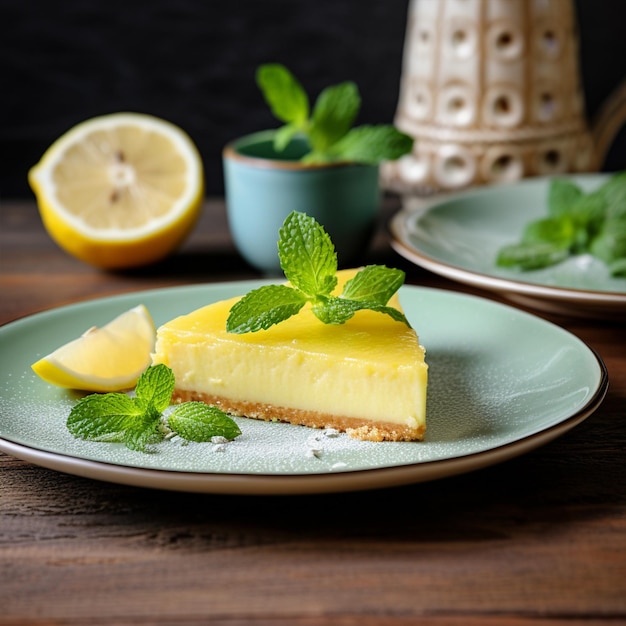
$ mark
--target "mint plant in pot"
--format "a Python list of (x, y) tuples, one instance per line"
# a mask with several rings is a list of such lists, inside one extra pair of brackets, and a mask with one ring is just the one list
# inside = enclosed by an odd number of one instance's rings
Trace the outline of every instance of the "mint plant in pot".
[(285, 219), (293, 210), (306, 213), (323, 225), (334, 241), (341, 266), (357, 264), (368, 248), (378, 217), (380, 204), (379, 165), (382, 161), (394, 160), (412, 151), (413, 139), (397, 130), (393, 125), (354, 125), (361, 106), (361, 98), (356, 84), (349, 81), (323, 89), (312, 106), (306, 91), (289, 70), (281, 64), (267, 64), (259, 67), (256, 76), (257, 83), (273, 114), (283, 125), (278, 128), (254, 133), (230, 142), (223, 150), (224, 180), (229, 227), (238, 250), (249, 263), (266, 274), (281, 274), (275, 237)]

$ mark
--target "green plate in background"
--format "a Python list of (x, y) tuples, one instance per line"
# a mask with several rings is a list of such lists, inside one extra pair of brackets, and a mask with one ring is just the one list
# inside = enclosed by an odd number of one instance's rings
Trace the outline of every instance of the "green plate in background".
[[(495, 261), (498, 251), (503, 245), (519, 242), (524, 226), (532, 220), (547, 216), (547, 201), (550, 178), (535, 178), (512, 184), (472, 189), (464, 192), (423, 201), (407, 201), (405, 207), (391, 219), (390, 228), (394, 250), (417, 265), (453, 280), (499, 293), (510, 300), (541, 310), (572, 315), (626, 319), (626, 278), (612, 278), (603, 262), (589, 255), (573, 257), (560, 264), (539, 270), (523, 272), (515, 269), (497, 267)], [(609, 174), (567, 176), (588, 192), (606, 182)]]

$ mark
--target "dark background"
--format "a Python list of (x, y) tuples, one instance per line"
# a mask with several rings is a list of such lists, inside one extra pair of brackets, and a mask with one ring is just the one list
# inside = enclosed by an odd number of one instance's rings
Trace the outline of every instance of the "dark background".
[[(32, 198), (26, 179), (27, 171), (58, 136), (80, 121), (96, 115), (126, 110), (148, 113), (167, 119), (186, 129), (199, 147), (205, 163), (208, 195), (222, 194), (221, 146), (238, 135), (276, 126), (254, 82), (254, 71), (261, 62), (283, 62), (297, 75), (313, 99), (323, 87), (345, 80), (355, 80), (364, 100), (358, 123), (393, 122), (397, 101), (409, 0), (65, 0), (0, 0), (0, 198)], [(589, 119), (596, 114), (601, 103), (626, 76), (626, 0), (575, 0), (579, 21), (582, 75)], [(622, 130), (603, 169), (626, 169), (626, 141)]]

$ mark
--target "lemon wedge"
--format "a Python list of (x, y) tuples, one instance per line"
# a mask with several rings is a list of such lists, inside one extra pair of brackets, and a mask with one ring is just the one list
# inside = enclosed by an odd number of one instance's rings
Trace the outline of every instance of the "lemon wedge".
[(155, 325), (149, 312), (144, 305), (139, 305), (123, 313), (101, 328), (93, 327), (89, 329), (81, 336), (60, 347), (32, 365), (34, 372), (45, 381), (54, 385), (72, 389), (99, 392), (119, 391), (133, 388), (141, 374), (151, 364), (151, 354), (154, 348), (156, 332)]
[(35, 195), (44, 227), (58, 245), (72, 255), (94, 266), (105, 269), (123, 269), (151, 264), (168, 256), (182, 243), (194, 226), (200, 213), (204, 192), (204, 169), (199, 152), (190, 137), (178, 126), (156, 117), (137, 113), (116, 113), (89, 119), (77, 125), (58, 138), (46, 151), (39, 162), (29, 170), (29, 183)]

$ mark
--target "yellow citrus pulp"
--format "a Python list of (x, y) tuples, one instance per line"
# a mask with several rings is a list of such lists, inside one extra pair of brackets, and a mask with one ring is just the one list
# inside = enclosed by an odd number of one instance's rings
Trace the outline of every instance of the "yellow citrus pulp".
[(116, 113), (93, 118), (76, 125), (55, 141), (28, 174), (29, 183), (35, 195), (45, 228), (58, 245), (74, 256), (97, 267), (108, 269), (122, 269), (150, 264), (167, 256), (181, 244), (196, 223), (201, 209), (204, 192), (204, 172), (199, 152), (189, 136), (179, 127), (159, 118), (137, 113)]
[(101, 328), (92, 327), (81, 336), (58, 348), (32, 365), (34, 372), (45, 381), (58, 386), (73, 389), (100, 392), (119, 391), (133, 388), (142, 372), (150, 365), (155, 342), (156, 330), (152, 317), (144, 305), (140, 305), (123, 313)]

